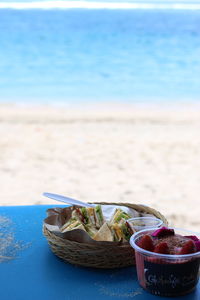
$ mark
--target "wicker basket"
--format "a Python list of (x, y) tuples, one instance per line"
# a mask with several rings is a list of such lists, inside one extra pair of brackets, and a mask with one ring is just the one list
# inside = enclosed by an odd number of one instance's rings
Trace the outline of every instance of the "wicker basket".
[[(47, 239), (50, 247), (53, 253), (57, 256), (65, 261), (76, 265), (88, 267), (103, 268), (114, 268), (125, 267), (130, 266), (135, 264), (135, 260), (134, 251), (132, 247), (128, 243), (117, 246), (113, 246), (111, 242), (109, 246), (81, 243), (61, 238), (56, 235), (48, 230), (45, 225), (43, 228), (43, 233)], [(108, 205), (116, 205), (129, 207), (139, 212), (143, 213), (147, 213), (151, 214), (160, 219), (166, 224), (168, 223), (164, 216), (159, 212), (154, 209), (144, 205), (140, 205), (128, 203), (111, 203), (99, 202), (95, 204)]]

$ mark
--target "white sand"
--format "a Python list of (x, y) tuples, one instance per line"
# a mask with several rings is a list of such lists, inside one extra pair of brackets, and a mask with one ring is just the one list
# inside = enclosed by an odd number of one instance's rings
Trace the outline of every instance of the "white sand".
[(0, 109), (0, 170), (1, 190), (0, 205), (50, 204), (57, 205), (58, 202), (42, 197), (43, 192), (54, 192), (87, 201), (127, 202), (142, 203), (153, 207), (163, 213), (172, 225), (200, 231), (200, 111), (198, 106), (170, 107), (146, 107), (126, 105), (105, 105), (93, 107), (86, 105), (82, 107), (23, 107), (1, 104)]

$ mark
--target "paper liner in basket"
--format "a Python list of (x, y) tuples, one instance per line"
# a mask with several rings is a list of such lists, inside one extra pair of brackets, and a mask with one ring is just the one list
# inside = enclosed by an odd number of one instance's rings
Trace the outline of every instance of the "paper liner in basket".
[[(55, 207), (57, 208), (48, 209), (47, 212), (48, 217), (44, 220), (44, 226), (51, 232), (60, 237), (64, 239), (73, 241), (81, 243), (94, 244), (110, 245), (112, 243), (112, 245), (117, 245), (126, 244), (129, 242), (113, 242), (98, 241), (94, 240), (90, 237), (88, 233), (83, 230), (79, 229), (76, 229), (62, 233), (59, 229), (71, 218), (72, 212), (75, 208), (80, 207), (73, 205), (75, 206), (71, 206), (63, 208)], [(150, 216), (155, 217), (155, 216), (151, 214), (141, 213), (134, 209), (125, 206), (111, 205), (101, 205), (103, 214), (106, 222), (109, 222), (110, 219), (114, 213), (117, 207), (121, 209), (127, 213), (132, 217), (146, 216)]]

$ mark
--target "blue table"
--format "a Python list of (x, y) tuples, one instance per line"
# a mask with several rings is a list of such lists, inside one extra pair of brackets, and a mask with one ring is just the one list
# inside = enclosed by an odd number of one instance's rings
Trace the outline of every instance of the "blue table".
[[(39, 206), (0, 207), (0, 220), (4, 217), (12, 220), (12, 224), (8, 227), (13, 230), (14, 238), (13, 245), (19, 245), (15, 249), (14, 253), (16, 257), (11, 260), (0, 262), (0, 300), (55, 300), (77, 300), (92, 299), (101, 300), (124, 299), (147, 300), (170, 299), (161, 297), (154, 296), (141, 289), (137, 281), (136, 271), (134, 267), (130, 267), (121, 269), (105, 270), (79, 267), (65, 263), (54, 255), (49, 248), (46, 240), (42, 233), (42, 224), (43, 220), (46, 216), (46, 209), (54, 206), (51, 205), (43, 205)], [(193, 293), (186, 296), (175, 299), (194, 300), (200, 300), (200, 282), (197, 288)]]

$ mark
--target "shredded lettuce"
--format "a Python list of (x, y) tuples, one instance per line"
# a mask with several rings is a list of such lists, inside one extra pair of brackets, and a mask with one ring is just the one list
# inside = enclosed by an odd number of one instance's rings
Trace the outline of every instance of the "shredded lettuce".
[(116, 219), (116, 222), (118, 222), (122, 219), (128, 220), (127, 219), (131, 218), (127, 213), (123, 212), (122, 211)]
[(81, 210), (81, 212), (84, 218), (86, 225), (89, 221), (89, 217), (88, 219), (87, 211), (85, 207), (82, 207)]
[(102, 212), (101, 207), (102, 206), (98, 205), (95, 207), (96, 213), (98, 216), (100, 221), (103, 222), (103, 216)]
[(122, 224), (121, 227), (123, 234), (126, 240), (129, 241), (130, 237), (131, 237), (131, 233), (129, 231), (128, 226), (127, 228), (126, 224)]

